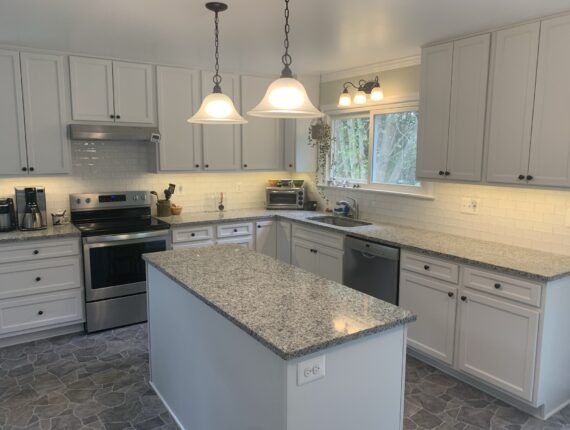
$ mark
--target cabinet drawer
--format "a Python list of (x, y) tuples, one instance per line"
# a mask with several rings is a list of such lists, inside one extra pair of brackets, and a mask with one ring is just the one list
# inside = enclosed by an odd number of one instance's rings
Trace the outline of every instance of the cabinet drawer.
[(12, 243), (8, 245), (0, 246), (0, 264), (23, 261), (32, 261), (41, 259), (70, 256), (79, 254), (79, 239), (71, 240), (53, 240), (27, 241), (16, 244)]
[(239, 223), (234, 224), (223, 224), (217, 226), (217, 239), (226, 238), (237, 237), (242, 236), (253, 235), (254, 228), (253, 227), (253, 223)]
[(253, 237), (237, 237), (235, 238), (231, 238), (219, 240), (217, 242), (218, 245), (222, 245), (233, 244), (242, 246), (251, 250), (255, 249)]
[(201, 241), (187, 242), (174, 244), (172, 245), (172, 249), (174, 250), (181, 249), (196, 248), (215, 245), (215, 242), (212, 240), (203, 240)]
[(542, 284), (530, 282), (525, 280), (467, 267), (464, 269), (463, 284), (467, 287), (522, 303), (534, 306), (539, 307), (541, 303)]
[(37, 295), (25, 298), (6, 300), (0, 302), (0, 334), (13, 332), (31, 329), (48, 327), (52, 325), (70, 322), (79, 322), (83, 321), (83, 315), (82, 292), (81, 288), (68, 291), (50, 294)]
[(70, 258), (48, 259), (35, 262), (13, 263), (0, 265), (0, 299), (15, 297), (51, 291), (81, 287), (81, 278), (80, 259), (77, 257)]
[(401, 259), (401, 268), (410, 271), (418, 273), (434, 278), (457, 284), (459, 279), (459, 266), (455, 264), (438, 259), (408, 252), (402, 252)]
[(293, 237), (294, 237), (316, 243), (336, 249), (343, 250), (344, 236), (340, 234), (331, 233), (317, 228), (307, 227), (295, 224), (293, 226)]
[(212, 225), (206, 225), (202, 226), (198, 226), (179, 228), (173, 229), (172, 234), (172, 239), (173, 243), (186, 242), (190, 242), (208, 240), (212, 240), (214, 237), (214, 231)]

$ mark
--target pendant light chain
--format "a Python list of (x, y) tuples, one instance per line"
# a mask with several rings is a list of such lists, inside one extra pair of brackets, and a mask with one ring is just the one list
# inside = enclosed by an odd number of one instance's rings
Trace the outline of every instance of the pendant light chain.
[(284, 28), (285, 34), (285, 38), (284, 42), (285, 52), (282, 58), (282, 62), (284, 66), (282, 72), (281, 77), (292, 77), (292, 72), (289, 66), (292, 64), (292, 59), (289, 53), (289, 34), (290, 30), (289, 17), (290, 16), (289, 3), (290, 0), (285, 0), (285, 12), (284, 10), (285, 22)]
[(215, 13), (215, 21), (214, 19), (215, 25), (215, 73), (213, 77), (214, 86), (213, 93), (221, 93), (221, 89), (220, 85), (222, 80), (222, 78), (219, 73), (219, 18), (217, 10)]

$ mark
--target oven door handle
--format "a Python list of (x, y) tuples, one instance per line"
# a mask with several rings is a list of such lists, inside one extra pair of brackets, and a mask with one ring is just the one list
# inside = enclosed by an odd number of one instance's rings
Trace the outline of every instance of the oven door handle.
[[(110, 246), (124, 244), (144, 242), (154, 238), (163, 238), (167, 240), (169, 237), (169, 230), (160, 230), (162, 231), (138, 233), (134, 233), (115, 235), (95, 236), (85, 237), (83, 240), (84, 244), (89, 247), (106, 246)], [(114, 242), (121, 242), (119, 243), (112, 243)], [(97, 246), (90, 246), (95, 245)]]

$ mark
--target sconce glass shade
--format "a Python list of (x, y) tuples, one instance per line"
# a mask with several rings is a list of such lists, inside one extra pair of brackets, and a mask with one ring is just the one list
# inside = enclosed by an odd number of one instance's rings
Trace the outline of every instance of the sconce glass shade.
[(353, 100), (355, 104), (360, 105), (365, 104), (367, 99), (366, 94), (364, 91), (360, 90), (355, 93)]
[(288, 77), (283, 77), (276, 80), (270, 84), (264, 97), (258, 105), (247, 113), (248, 115), (267, 118), (316, 118), (324, 116), (311, 102), (303, 85), (298, 80)]
[(383, 100), (384, 96), (384, 94), (382, 88), (378, 86), (378, 87), (373, 88), (370, 95), (371, 100), (375, 101), (379, 101)]
[(341, 107), (345, 107), (350, 106), (351, 102), (352, 102), (351, 97), (347, 90), (344, 90), (341, 94), (339, 99), (338, 106)]
[(239, 114), (235, 108), (231, 98), (224, 94), (220, 93), (212, 93), (205, 97), (198, 111), (192, 117), (187, 120), (189, 123), (208, 124), (244, 124), (248, 122)]

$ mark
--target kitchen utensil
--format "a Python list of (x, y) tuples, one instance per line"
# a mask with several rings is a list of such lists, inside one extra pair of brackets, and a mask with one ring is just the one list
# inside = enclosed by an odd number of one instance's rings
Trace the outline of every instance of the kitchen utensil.
[(54, 226), (67, 224), (69, 221), (69, 217), (66, 217), (67, 210), (60, 210), (53, 213), (51, 213), (52, 219), (52, 223)]
[(14, 230), (17, 226), (17, 222), (15, 212), (13, 199), (9, 198), (2, 198), (0, 201), (0, 231), (4, 232)]
[(164, 193), (166, 200), (169, 200), (174, 193), (176, 185), (174, 184), (169, 184), (169, 185), (168, 189), (164, 190)]
[(219, 211), (223, 211), (225, 207), (223, 203), (224, 199), (224, 193), (222, 192), (220, 192), (220, 198), (218, 208)]

